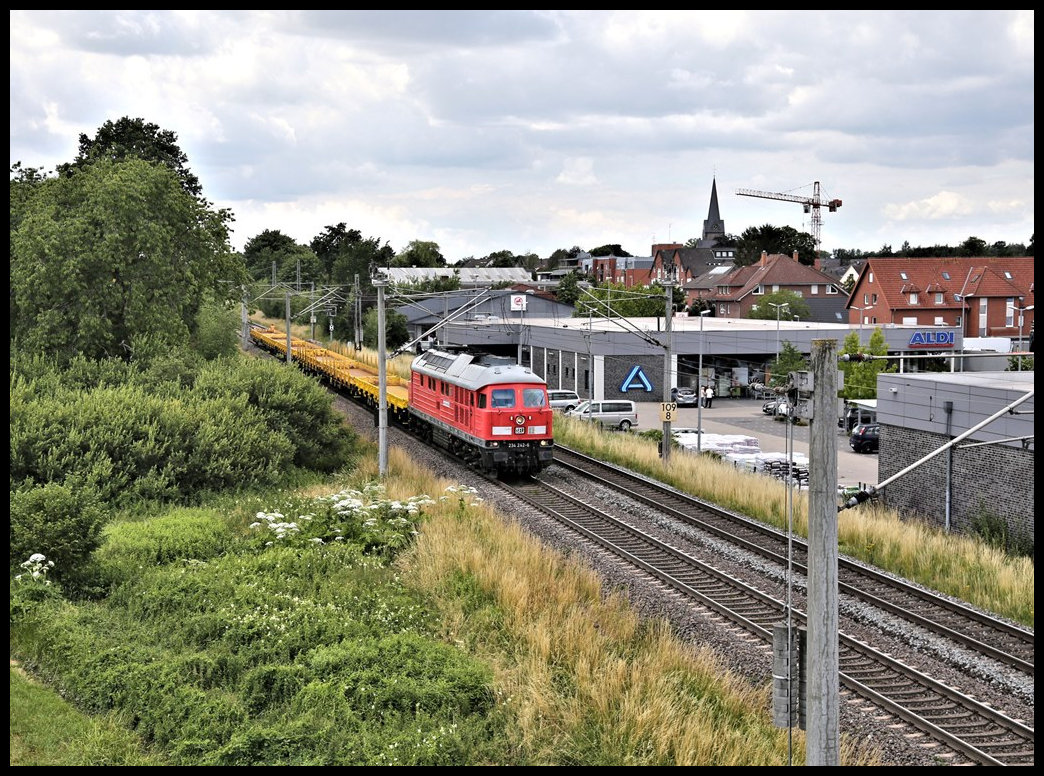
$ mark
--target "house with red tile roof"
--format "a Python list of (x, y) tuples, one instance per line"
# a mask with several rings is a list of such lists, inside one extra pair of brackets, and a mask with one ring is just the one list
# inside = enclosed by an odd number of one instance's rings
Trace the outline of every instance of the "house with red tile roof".
[(850, 323), (875, 325), (896, 324), (961, 327), (966, 338), (997, 337), (1019, 338), (1028, 338), (1033, 327), (1034, 265), (1031, 257), (957, 257), (935, 258), (871, 257), (865, 261), (847, 303)]
[(769, 254), (763, 251), (760, 260), (752, 265), (737, 267), (731, 265), (714, 267), (693, 281), (683, 286), (689, 305), (701, 302), (711, 304), (716, 317), (745, 318), (753, 307), (757, 306), (761, 296), (782, 290), (790, 291), (800, 296), (809, 306), (813, 321), (838, 323), (843, 321), (847, 296), (841, 289), (838, 280), (820, 270), (818, 266), (800, 264), (796, 250), (792, 256), (781, 254)]

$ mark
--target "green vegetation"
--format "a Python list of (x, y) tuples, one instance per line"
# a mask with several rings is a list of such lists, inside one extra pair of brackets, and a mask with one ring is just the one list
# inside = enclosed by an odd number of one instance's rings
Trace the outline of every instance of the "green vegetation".
[(139, 738), (117, 717), (85, 714), (61, 698), (52, 690), (31, 680), (19, 668), (12, 666), (10, 670), (10, 765), (39, 766), (128, 766), (165, 765), (163, 758), (143, 750)]
[[(10, 550), (11, 765), (782, 765), (788, 761), (789, 734), (769, 721), (769, 686), (753, 687), (723, 669), (712, 654), (678, 642), (662, 621), (642, 621), (590, 572), (545, 548), (465, 488), (414, 468), (406, 452), (392, 448), (386, 477), (378, 478), (375, 450), (333, 413), (331, 397), (314, 379), (275, 361), (249, 359), (237, 351), (230, 302), (248, 276), (268, 278), (272, 262), (283, 280), (311, 255), (307, 270), (368, 293), (370, 265), (387, 265), (395, 252), (341, 223), (314, 239), (308, 252), (276, 232), (264, 232), (239, 257), (228, 248), (229, 212), (211, 208), (173, 135), (141, 120), (124, 119), (80, 140), (80, 154), (52, 178), (16, 163), (11, 179)], [(1032, 623), (1033, 563), (1013, 563), (994, 548), (920, 534), (890, 516), (850, 512), (841, 534), (846, 551), (1003, 613)], [(686, 477), (707, 498), (778, 524), (784, 519), (784, 491), (776, 482), (730, 472), (699, 459)], [(657, 477), (655, 443), (560, 422), (560, 439)], [(844, 765), (879, 764), (870, 745), (843, 743)], [(403, 256), (439, 260), (434, 243), (413, 243)], [(337, 313), (335, 334), (352, 329), (346, 304)], [(375, 366), (374, 352), (356, 351), (358, 359)], [(411, 359), (402, 357), (391, 366), (402, 375)], [(795, 759), (800, 765), (801, 733), (795, 730)]]

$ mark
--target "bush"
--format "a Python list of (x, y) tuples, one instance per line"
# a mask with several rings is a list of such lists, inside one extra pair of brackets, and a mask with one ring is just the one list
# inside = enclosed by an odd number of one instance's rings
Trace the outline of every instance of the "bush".
[(59, 581), (75, 579), (81, 575), (92, 553), (98, 546), (107, 514), (94, 490), (88, 488), (76, 489), (56, 482), (14, 491), (11, 495), (10, 516), (10, 564), (13, 568), (38, 552), (54, 563), (50, 573)]
[(240, 394), (206, 398), (184, 391), (178, 401), (153, 395), (139, 385), (66, 391), (44, 394), (27, 389), (12, 392), (11, 429), (11, 480), (33, 484), (55, 483), (94, 486), (103, 502), (128, 505), (144, 500), (178, 501), (201, 497), (202, 492), (229, 488), (237, 489), (264, 482), (284, 472), (294, 451), (285, 434), (271, 426), (264, 414)]
[(347, 463), (356, 436), (334, 410), (329, 393), (314, 379), (295, 369), (289, 369), (280, 363), (259, 359), (240, 358), (211, 362), (202, 369), (197, 378), (196, 389), (201, 397), (245, 397), (248, 405), (258, 410), (272, 429), (285, 435), (294, 447), (294, 463), (302, 467), (324, 472), (332, 472)]

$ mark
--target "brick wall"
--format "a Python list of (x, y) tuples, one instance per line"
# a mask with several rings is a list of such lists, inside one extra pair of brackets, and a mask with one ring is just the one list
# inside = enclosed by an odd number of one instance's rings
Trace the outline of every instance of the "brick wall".
[[(984, 511), (1004, 521), (1011, 536), (1032, 545), (1034, 541), (1034, 452), (1009, 444), (989, 444), (963, 448), (959, 444), (920, 465), (884, 488), (882, 499), (887, 506), (908, 515), (920, 517), (935, 526), (944, 527), (946, 519), (946, 491), (948, 456), (952, 455), (950, 474), (950, 531), (957, 533), (973, 534), (973, 520)], [(879, 481), (883, 482), (945, 444), (949, 437), (924, 431), (880, 424)]]

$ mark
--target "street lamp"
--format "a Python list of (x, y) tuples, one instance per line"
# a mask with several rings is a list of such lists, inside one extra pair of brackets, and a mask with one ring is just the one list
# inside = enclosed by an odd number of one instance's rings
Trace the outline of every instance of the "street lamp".
[(789, 303), (767, 303), (776, 309), (776, 317), (777, 323), (776, 332), (777, 336), (776, 341), (776, 360), (778, 363), (780, 348), (780, 310), (783, 308), (789, 308)]
[[(1024, 311), (1034, 310), (1034, 305), (1023, 307), (1014, 306), (1013, 309), (1019, 313), (1019, 351), (1024, 350), (1023, 339)], [(1018, 357), (1018, 367), (1017, 371), (1022, 372), (1022, 357), (1020, 353)]]
[(702, 451), (702, 414), (703, 400), (702, 377), (704, 342), (703, 328), (704, 322), (704, 317), (712, 311), (708, 308), (699, 312), (700, 320), (700, 336), (698, 366), (697, 393), (697, 405), (698, 409), (697, 428), (697, 452), (699, 455)]

